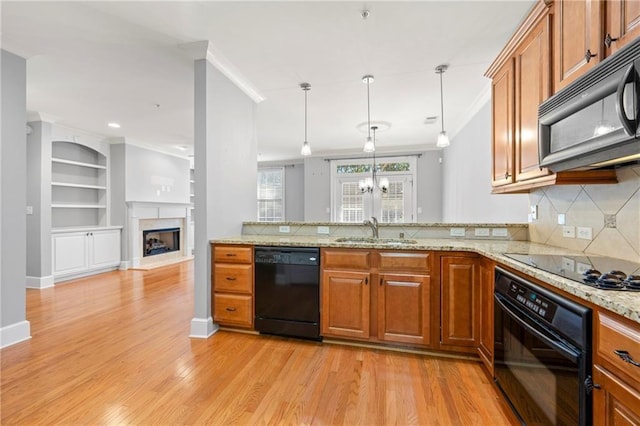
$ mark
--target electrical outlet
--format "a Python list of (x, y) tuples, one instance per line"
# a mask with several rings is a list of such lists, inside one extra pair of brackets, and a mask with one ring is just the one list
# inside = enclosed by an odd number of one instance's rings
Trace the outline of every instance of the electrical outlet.
[(505, 228), (492, 228), (492, 236), (495, 237), (507, 237), (508, 235), (508, 230)]
[(317, 234), (322, 234), (329, 235), (330, 231), (329, 227), (327, 226), (318, 226), (317, 229)]
[(290, 231), (290, 227), (288, 226), (279, 226), (279, 232), (282, 233), (289, 233)]
[(531, 205), (530, 207), (530, 211), (531, 219), (533, 220), (537, 220), (538, 218), (538, 206), (536, 205)]
[(464, 237), (465, 235), (465, 228), (450, 228), (450, 236), (457, 237)]
[(594, 267), (590, 264), (583, 263), (581, 262), (577, 262), (576, 272), (581, 275), (585, 273), (588, 270), (593, 268)]
[(486, 228), (475, 228), (475, 232), (474, 230), (475, 236), (488, 237), (490, 236), (490, 229)]
[(561, 225), (565, 225), (566, 221), (566, 215), (561, 213), (557, 215), (557, 224)]
[(592, 228), (590, 227), (578, 227), (577, 230), (577, 238), (589, 240), (592, 240)]
[(562, 229), (562, 236), (566, 238), (575, 238), (575, 227), (573, 226), (563, 226)]

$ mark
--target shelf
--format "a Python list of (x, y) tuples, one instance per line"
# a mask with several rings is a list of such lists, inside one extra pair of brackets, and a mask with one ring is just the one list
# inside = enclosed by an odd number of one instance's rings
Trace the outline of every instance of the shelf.
[(51, 185), (54, 186), (65, 187), (82, 188), (89, 189), (106, 190), (106, 186), (80, 184), (61, 182), (52, 182)]
[(65, 204), (57, 203), (52, 203), (51, 207), (53, 208), (57, 208), (80, 209), (106, 209), (106, 205), (94, 204), (79, 204), (63, 203)]
[(52, 163), (57, 163), (73, 165), (81, 167), (91, 168), (98, 169), (106, 169), (106, 166), (102, 165), (95, 164), (75, 161), (63, 159), (61, 158), (53, 158), (51, 159)]

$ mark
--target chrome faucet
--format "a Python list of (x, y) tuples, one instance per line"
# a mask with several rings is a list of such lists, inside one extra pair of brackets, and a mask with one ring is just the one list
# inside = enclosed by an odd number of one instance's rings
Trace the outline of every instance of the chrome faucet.
[(379, 237), (378, 230), (378, 222), (376, 218), (371, 216), (371, 220), (366, 220), (362, 223), (371, 227), (373, 234), (373, 238), (377, 238)]

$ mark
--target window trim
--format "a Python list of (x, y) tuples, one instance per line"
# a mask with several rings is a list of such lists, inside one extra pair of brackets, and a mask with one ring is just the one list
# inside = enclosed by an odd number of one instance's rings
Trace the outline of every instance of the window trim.
[(258, 185), (258, 178), (261, 172), (270, 171), (281, 171), (282, 191), (281, 190), (282, 196), (281, 198), (282, 202), (282, 216), (281, 220), (277, 221), (269, 221), (261, 220), (259, 216), (259, 209), (257, 205), (260, 200), (257, 197), (256, 208), (256, 221), (263, 223), (273, 223), (282, 222), (286, 221), (286, 171), (284, 166), (271, 166), (267, 167), (259, 167), (257, 171), (258, 173), (256, 181), (256, 185)]
[[(340, 217), (336, 203), (336, 193), (338, 190), (338, 182), (341, 177), (352, 177), (357, 179), (371, 176), (371, 172), (345, 174), (336, 172), (338, 166), (351, 164), (359, 162), (364, 164), (373, 162), (372, 158), (350, 158), (330, 160), (330, 198), (331, 220), (335, 222), (340, 222)], [(408, 162), (410, 166), (408, 171), (386, 172), (378, 172), (376, 176), (381, 177), (387, 176), (410, 175), (410, 180), (412, 183), (411, 205), (412, 203), (411, 211), (406, 213), (411, 213), (411, 220), (404, 223), (417, 223), (417, 161), (418, 155), (410, 155), (406, 156), (390, 156), (386, 157), (382, 156), (376, 158), (376, 163)]]

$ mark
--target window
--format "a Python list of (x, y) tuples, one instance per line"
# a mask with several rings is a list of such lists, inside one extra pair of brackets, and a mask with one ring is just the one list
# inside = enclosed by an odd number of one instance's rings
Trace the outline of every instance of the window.
[(284, 167), (277, 168), (258, 169), (257, 180), (257, 220), (264, 222), (273, 222), (284, 221)]
[(385, 194), (376, 188), (372, 193), (364, 193), (360, 190), (359, 183), (361, 179), (372, 178), (372, 161), (367, 159), (333, 160), (331, 166), (332, 186), (332, 219), (337, 222), (358, 223), (374, 215), (381, 223), (402, 223), (415, 221), (415, 193), (412, 188), (416, 173), (416, 157), (381, 158), (376, 161), (376, 174), (378, 181), (383, 177), (389, 180), (389, 189)]

